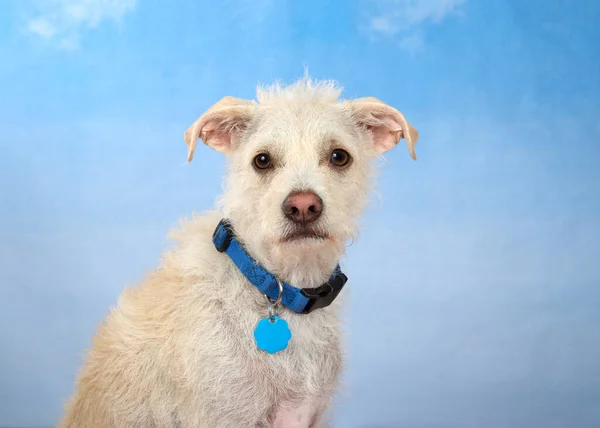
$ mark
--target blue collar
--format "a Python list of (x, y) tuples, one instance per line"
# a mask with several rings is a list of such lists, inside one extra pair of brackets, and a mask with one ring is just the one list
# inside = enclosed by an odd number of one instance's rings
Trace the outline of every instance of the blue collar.
[[(276, 301), (279, 295), (279, 288), (276, 278), (257, 262), (245, 251), (240, 243), (236, 238), (230, 223), (223, 218), (215, 229), (212, 240), (218, 252), (225, 252), (244, 275), (259, 291)], [(334, 271), (328, 282), (318, 287), (301, 289), (283, 282), (283, 292), (282, 303), (287, 307), (298, 313), (308, 314), (314, 310), (329, 306), (335, 299), (345, 285), (347, 278), (338, 265)]]

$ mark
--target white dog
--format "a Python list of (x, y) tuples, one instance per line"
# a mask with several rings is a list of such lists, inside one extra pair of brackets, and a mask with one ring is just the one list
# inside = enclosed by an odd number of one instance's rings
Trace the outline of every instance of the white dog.
[(247, 427), (314, 428), (326, 425), (326, 412), (336, 388), (342, 362), (338, 295), (347, 279), (338, 266), (346, 245), (356, 231), (356, 222), (367, 200), (373, 173), (373, 158), (394, 147), (403, 137), (413, 158), (418, 133), (397, 110), (374, 98), (339, 101), (340, 91), (333, 82), (315, 82), (305, 78), (288, 87), (275, 86), (257, 91), (258, 102), (226, 97), (215, 104), (186, 131), (185, 137), (191, 161), (199, 138), (214, 149), (228, 155), (229, 165), (221, 212), (212, 212), (184, 223), (175, 236), (179, 243), (141, 285), (124, 291), (116, 307), (100, 327), (61, 425), (65, 428), (238, 428)]

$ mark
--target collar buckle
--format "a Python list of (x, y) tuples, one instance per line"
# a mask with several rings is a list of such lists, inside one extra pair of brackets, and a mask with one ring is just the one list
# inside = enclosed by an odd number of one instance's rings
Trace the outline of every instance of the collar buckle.
[(348, 278), (345, 274), (338, 270), (335, 273), (329, 281), (316, 288), (305, 288), (300, 290), (302, 294), (309, 299), (309, 303), (305, 307), (302, 313), (307, 314), (317, 309), (320, 309), (329, 306), (337, 297), (342, 290)]

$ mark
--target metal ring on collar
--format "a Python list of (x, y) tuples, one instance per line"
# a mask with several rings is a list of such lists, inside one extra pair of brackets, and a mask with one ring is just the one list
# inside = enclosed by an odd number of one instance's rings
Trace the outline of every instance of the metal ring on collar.
[(280, 279), (276, 277), (275, 279), (276, 279), (278, 285), (279, 291), (277, 300), (274, 301), (269, 297), (265, 294), (264, 295), (269, 305), (278, 306), (281, 302), (283, 298), (283, 294), (284, 288), (283, 290), (283, 285)]
[(279, 317), (279, 306), (282, 300), (283, 296), (283, 284), (276, 276), (276, 280), (279, 288), (278, 298), (274, 301), (265, 294), (264, 295), (267, 301), (268, 305), (269, 319), (270, 317), (271, 322), (274, 322), (274, 317)]

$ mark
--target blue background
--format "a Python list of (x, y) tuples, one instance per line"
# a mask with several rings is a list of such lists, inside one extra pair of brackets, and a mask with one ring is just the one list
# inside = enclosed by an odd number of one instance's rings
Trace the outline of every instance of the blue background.
[(378, 192), (364, 218), (361, 237), (350, 247), (344, 266), (349, 276), (347, 322), (348, 364), (336, 410), (336, 428), (461, 428), (600, 427), (600, 25), (599, 1), (392, 0), (329, 1), (251, 0), (161, 2), (154, 0), (2, 1), (0, 19), (0, 415), (0, 426), (51, 426), (59, 417), (95, 328), (125, 286), (137, 283), (157, 262), (178, 219), (211, 207), (221, 188), (223, 156), (200, 145), (193, 163), (187, 166), (183, 132), (202, 112), (224, 95), (253, 98), (256, 83), (290, 82), (303, 75), (305, 65), (314, 78), (335, 78), (346, 88), (345, 97), (375, 96), (400, 109), (421, 133), (414, 163), (403, 146), (389, 153), (382, 166)]

